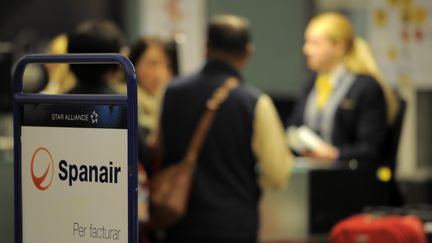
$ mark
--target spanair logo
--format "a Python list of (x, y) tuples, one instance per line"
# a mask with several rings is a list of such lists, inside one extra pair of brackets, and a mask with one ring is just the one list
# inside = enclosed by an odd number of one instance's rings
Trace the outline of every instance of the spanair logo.
[(39, 147), (39, 148), (35, 150), (32, 157), (30, 167), (31, 175), (33, 183), (38, 190), (43, 191), (49, 188), (52, 182), (54, 175), (54, 162), (52, 157), (50, 153), (47, 148), (43, 147)]
[[(105, 165), (92, 165), (84, 163), (79, 165), (62, 159), (58, 163), (58, 180), (66, 182), (70, 186), (77, 182), (104, 183), (117, 184), (118, 182), (121, 171), (121, 166), (115, 166), (114, 162), (110, 161)], [(34, 186), (40, 191), (44, 191), (50, 187), (54, 177), (54, 161), (48, 149), (44, 147), (38, 147), (32, 155), (30, 166), (31, 175)]]

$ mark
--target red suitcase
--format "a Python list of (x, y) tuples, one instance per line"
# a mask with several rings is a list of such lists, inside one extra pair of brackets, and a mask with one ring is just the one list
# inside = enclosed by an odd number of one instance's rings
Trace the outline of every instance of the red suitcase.
[(423, 224), (416, 216), (388, 216), (378, 217), (368, 214), (360, 214), (348, 218), (335, 225), (332, 230), (330, 236), (330, 241), (333, 243), (426, 243), (426, 236), (424, 231)]

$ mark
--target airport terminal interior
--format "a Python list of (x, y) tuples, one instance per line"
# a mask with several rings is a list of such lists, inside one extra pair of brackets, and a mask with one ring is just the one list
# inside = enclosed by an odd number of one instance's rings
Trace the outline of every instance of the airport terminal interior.
[[(0, 243), (16, 243), (91, 242), (246, 242), (281, 243), (331, 242), (338, 243), (432, 242), (432, 0), (130, 0), (118, 1), (96, 0), (0, 0)], [(156, 191), (163, 174), (169, 167), (180, 170), (164, 178), (175, 191), (186, 190), (185, 212), (178, 219), (166, 211), (159, 215)], [(65, 59), (46, 59), (27, 64), (22, 72), (15, 73), (21, 58), (29, 54), (66, 55)], [(98, 53), (102, 64), (79, 64), (66, 56), (72, 53), (79, 59), (81, 53)], [(199, 140), (199, 130), (206, 114), (211, 114)], [(111, 53), (121, 65), (108, 63), (105, 53)], [(95, 95), (103, 98), (87, 99), (81, 94)], [(174, 166), (180, 160), (188, 172)], [(189, 176), (190, 184), (181, 179), (181, 175)], [(89, 103), (86, 107), (79, 103), (80, 98)], [(137, 88), (132, 84), (135, 69)], [(163, 202), (170, 200), (165, 194)]]

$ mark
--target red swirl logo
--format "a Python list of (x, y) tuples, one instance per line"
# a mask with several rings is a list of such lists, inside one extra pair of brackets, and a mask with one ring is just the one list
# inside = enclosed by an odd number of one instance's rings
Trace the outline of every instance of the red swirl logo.
[[(30, 169), (33, 182), (36, 188), (42, 191), (46, 190), (51, 184), (54, 176), (54, 163), (51, 155), (47, 148), (43, 147), (39, 147), (33, 154), (31, 161), (31, 167)], [(47, 158), (49, 159), (48, 164), (42, 175), (38, 176), (35, 175), (35, 163), (37, 164), (41, 164), (42, 160)]]

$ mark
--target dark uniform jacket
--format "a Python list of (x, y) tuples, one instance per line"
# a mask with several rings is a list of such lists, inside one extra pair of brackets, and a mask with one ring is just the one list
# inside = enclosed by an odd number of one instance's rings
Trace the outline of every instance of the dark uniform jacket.
[[(342, 100), (337, 104), (338, 106), (334, 114), (331, 135), (331, 144), (338, 148), (340, 152), (339, 157), (340, 160), (346, 160), (355, 159), (369, 161), (373, 161), (382, 157), (380, 152), (388, 130), (386, 119), (387, 110), (385, 100), (382, 89), (376, 80), (370, 76), (362, 75), (355, 75), (351, 86), (344, 95)], [(305, 110), (309, 95), (314, 89), (316, 75), (314, 75), (307, 83), (303, 92), (288, 122), (288, 126), (299, 126), (305, 123)], [(320, 135), (320, 131), (315, 131)]]

